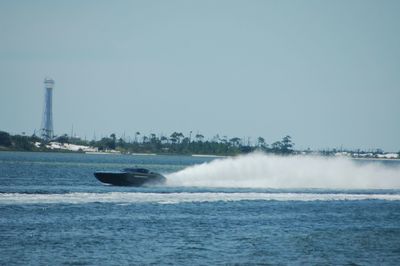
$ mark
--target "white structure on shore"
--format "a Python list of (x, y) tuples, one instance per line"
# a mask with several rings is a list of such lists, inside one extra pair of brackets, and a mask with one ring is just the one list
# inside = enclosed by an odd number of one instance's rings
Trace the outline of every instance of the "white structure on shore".
[(52, 95), (54, 87), (54, 80), (50, 78), (45, 78), (44, 82), (45, 92), (45, 96), (44, 109), (41, 128), (40, 131), (40, 135), (41, 135), (43, 139), (47, 141), (52, 139), (54, 135), (53, 126), (52, 102)]

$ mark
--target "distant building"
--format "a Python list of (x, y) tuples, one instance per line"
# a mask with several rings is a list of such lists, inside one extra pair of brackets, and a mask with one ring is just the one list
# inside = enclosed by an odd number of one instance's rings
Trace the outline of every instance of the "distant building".
[(40, 131), (41, 137), (46, 140), (50, 140), (54, 137), (53, 124), (52, 103), (52, 95), (54, 87), (54, 80), (50, 78), (45, 78), (44, 82), (45, 94), (44, 109), (43, 114), (42, 123)]

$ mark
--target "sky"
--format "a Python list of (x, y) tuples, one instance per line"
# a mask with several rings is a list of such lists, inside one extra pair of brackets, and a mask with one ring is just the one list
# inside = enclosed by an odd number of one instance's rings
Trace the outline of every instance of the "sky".
[(269, 144), (289, 134), (298, 149), (321, 149), (332, 148), (400, 150), (400, 1), (339, 0), (335, 1), (308, 0), (304, 1), (210, 0), (152, 1), (76, 1), (11, 1), (0, 0), (0, 129), (15, 134), (23, 132), (30, 134), (40, 129), (44, 104), (44, 77), (52, 77), (55, 81), (53, 100), (54, 132), (58, 135), (74, 133), (85, 139), (100, 138), (112, 134), (133, 138), (135, 132), (169, 135), (176, 130), (186, 135), (200, 133), (210, 139), (215, 135), (245, 138), (254, 141), (261, 135)]

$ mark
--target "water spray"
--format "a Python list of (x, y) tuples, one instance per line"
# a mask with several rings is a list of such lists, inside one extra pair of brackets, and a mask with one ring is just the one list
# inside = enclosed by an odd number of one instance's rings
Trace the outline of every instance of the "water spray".
[(167, 176), (167, 185), (172, 186), (209, 187), (234, 188), (262, 188), (285, 189), (306, 189), (310, 188), (327, 189), (400, 189), (400, 166), (388, 166), (380, 162), (373, 161), (369, 162), (362, 162), (347, 158), (312, 156), (283, 156), (269, 155), (262, 153), (253, 153), (251, 154), (214, 160), (210, 162), (192, 166)]

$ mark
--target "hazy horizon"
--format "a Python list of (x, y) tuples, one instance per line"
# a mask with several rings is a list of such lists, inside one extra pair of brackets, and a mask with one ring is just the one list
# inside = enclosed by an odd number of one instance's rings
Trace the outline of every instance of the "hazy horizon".
[(44, 98), (43, 78), (50, 77), (55, 80), (53, 100), (54, 132), (58, 135), (71, 133), (71, 129), (82, 138), (92, 139), (95, 133), (97, 139), (114, 133), (133, 138), (136, 131), (168, 135), (175, 131), (193, 135), (200, 133), (209, 138), (215, 135), (256, 139), (261, 135), (269, 144), (287, 135), (292, 136), (296, 149), (317, 149), (332, 148), (400, 150), (400, 74), (400, 1), (128, 1), (4, 1), (0, 3), (0, 129), (13, 133), (27, 132), (31, 134), (41, 126)]

